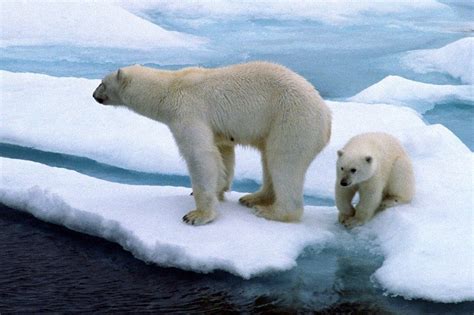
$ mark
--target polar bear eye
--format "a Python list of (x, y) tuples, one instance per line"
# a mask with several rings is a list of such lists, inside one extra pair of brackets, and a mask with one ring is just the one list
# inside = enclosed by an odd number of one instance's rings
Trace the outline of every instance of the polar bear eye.
[(353, 167), (350, 171), (352, 172), (350, 173), (355, 173), (357, 170), (354, 168)]
[(343, 171), (345, 169), (343, 167), (339, 168)]

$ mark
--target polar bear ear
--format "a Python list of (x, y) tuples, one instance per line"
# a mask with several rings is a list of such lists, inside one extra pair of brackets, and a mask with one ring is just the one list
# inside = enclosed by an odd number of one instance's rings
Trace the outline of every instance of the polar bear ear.
[(117, 80), (120, 81), (123, 79), (123, 71), (122, 69), (118, 69), (117, 74)]
[(122, 88), (124, 88), (129, 82), (130, 81), (124, 70), (120, 69), (117, 72), (117, 80)]
[(365, 158), (366, 162), (371, 163), (373, 159), (371, 156), (366, 156)]
[(342, 156), (344, 152), (342, 150), (338, 150), (337, 153), (337, 154), (340, 158)]

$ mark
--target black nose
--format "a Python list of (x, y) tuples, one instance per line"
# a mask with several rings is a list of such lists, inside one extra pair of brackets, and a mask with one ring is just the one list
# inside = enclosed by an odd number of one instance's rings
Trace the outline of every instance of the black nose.
[(348, 186), (348, 184), (346, 180), (344, 179), (342, 179), (340, 183), (342, 187), (343, 186)]
[(103, 104), (104, 103), (104, 99), (103, 99), (99, 97), (93, 96), (93, 97), (98, 103)]

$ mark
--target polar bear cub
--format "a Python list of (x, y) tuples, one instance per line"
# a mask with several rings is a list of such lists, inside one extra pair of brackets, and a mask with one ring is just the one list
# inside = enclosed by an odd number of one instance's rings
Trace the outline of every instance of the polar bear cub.
[[(337, 168), (336, 193), (336, 205), (339, 211), (339, 222), (348, 227), (363, 224), (373, 217), (376, 211), (403, 203), (407, 203), (412, 200), (415, 188), (414, 176), (411, 162), (407, 154), (398, 140), (389, 134), (377, 132), (378, 133), (367, 133), (355, 136), (338, 152)], [(358, 191), (360, 202), (353, 208), (352, 200)]]
[(254, 62), (213, 69), (187, 68), (176, 71), (167, 71), (138, 66), (125, 67), (106, 76), (92, 95), (100, 104), (125, 106), (140, 114), (165, 124), (170, 128), (181, 154), (185, 160), (191, 177), (196, 209), (183, 216), (183, 221), (192, 225), (206, 224), (216, 218), (218, 200), (223, 200), (225, 191), (229, 190), (234, 172), (234, 148), (237, 144), (254, 147), (262, 153), (263, 183), (259, 191), (242, 197), (239, 201), (246, 206), (254, 208), (257, 215), (273, 220), (286, 221), (298, 221), (303, 213), (303, 187), (305, 174), (311, 162), (329, 141), (331, 130), (331, 113), (315, 88), (301, 76), (280, 65), (264, 62)]

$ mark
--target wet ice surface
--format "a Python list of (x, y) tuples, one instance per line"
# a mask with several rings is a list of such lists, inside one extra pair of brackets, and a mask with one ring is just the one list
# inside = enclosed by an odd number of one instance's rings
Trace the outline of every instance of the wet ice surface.
[[(472, 224), (472, 178), (458, 162), (463, 159), (472, 169), (472, 159), (456, 139), (439, 127), (423, 130), (421, 120), (410, 111), (404, 112), (374, 104), (359, 105), (342, 102), (329, 102), (335, 113), (336, 125), (350, 124), (352, 115), (359, 122), (347, 129), (338, 126), (336, 141), (314, 164), (307, 182), (305, 200), (308, 205), (331, 206), (334, 152), (351, 134), (384, 126), (401, 138), (419, 165), (419, 180), (423, 188), (413, 210), (383, 213), (367, 229), (379, 232), (377, 240), (360, 241), (364, 233), (349, 234), (324, 248), (308, 248), (292, 270), (260, 276), (247, 281), (222, 272), (205, 275), (145, 265), (112, 244), (45, 224), (2, 207), (0, 218), (4, 233), (0, 245), (8, 254), (1, 257), (18, 257), (19, 265), (0, 263), (0, 310), (32, 311), (43, 305), (45, 310), (95, 310), (99, 308), (120, 311), (133, 310), (175, 310), (177, 295), (183, 310), (211, 310), (215, 307), (239, 311), (298, 310), (397, 312), (403, 309), (404, 313), (449, 312), (469, 313), (474, 307), (472, 303), (444, 304), (389, 298), (370, 279), (398, 294), (433, 299), (444, 296), (445, 302), (472, 298), (472, 267), (461, 264), (469, 254), (457, 247), (460, 239), (469, 239), (469, 224), (459, 229), (457, 223)], [(310, 2), (271, 4), (204, 1), (188, 4), (160, 1), (150, 4), (100, 2), (54, 14), (54, 3), (35, 10), (32, 3), (22, 4), (22, 19), (12, 11), (8, 25), (2, 24), (0, 69), (16, 72), (35, 72), (58, 76), (98, 78), (122, 65), (140, 63), (173, 70), (184, 65), (216, 66), (249, 60), (262, 59), (283, 63), (307, 78), (327, 97), (343, 101), (365, 90), (364, 103), (389, 103), (395, 106), (408, 106), (424, 114), (423, 119), (431, 124), (441, 123), (455, 133), (469, 148), (473, 149), (472, 54), (472, 6), (468, 1), (432, 1), (400, 2), (374, 5), (364, 1), (351, 4), (323, 2), (315, 9)], [(1, 72), (2, 102), (0, 155), (74, 170), (109, 181), (127, 184), (189, 186), (184, 164), (177, 159), (176, 149), (165, 128), (152, 122), (148, 123), (120, 111), (103, 113), (98, 109), (82, 111), (80, 106), (92, 105), (91, 94), (96, 82), (76, 79), (42, 79), (42, 86), (29, 74), (19, 77)], [(258, 155), (251, 151), (239, 151), (238, 175), (234, 189), (242, 192), (256, 190), (260, 178)], [(447, 191), (427, 204), (427, 192), (442, 188), (433, 186), (434, 178), (442, 178)], [(92, 18), (88, 23), (70, 24), (101, 12), (113, 12), (102, 25)], [(425, 259), (434, 269), (418, 270), (400, 266)], [(77, 98), (68, 104), (53, 95), (58, 92), (75, 94)], [(135, 26), (109, 38), (100, 37), (125, 24)], [(148, 28), (145, 36), (131, 40), (128, 30)], [(153, 140), (141, 137), (142, 132), (151, 129), (162, 135)], [(425, 247), (401, 248), (396, 247), (411, 240)], [(119, 131), (124, 125), (134, 126), (129, 138)], [(441, 171), (452, 168), (454, 164), (456, 171), (445, 179)], [(382, 110), (390, 114), (389, 120), (378, 122)], [(437, 282), (444, 284), (430, 290), (422, 287)], [(420, 126), (419, 132), (404, 132), (414, 126)], [(459, 294), (460, 283), (467, 283), (463, 294)], [(134, 146), (130, 153), (120, 142)], [(437, 255), (441, 257), (434, 266), (431, 258)], [(112, 117), (119, 128), (103, 117)], [(433, 240), (432, 234), (448, 237)], [(411, 283), (414, 275), (423, 281)], [(36, 29), (29, 27), (31, 21), (37, 23)], [(422, 222), (424, 229), (412, 229)], [(443, 250), (453, 245), (456, 251)], [(337, 108), (347, 104), (345, 111)]]

